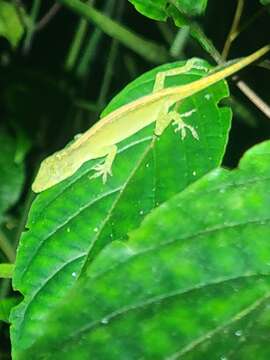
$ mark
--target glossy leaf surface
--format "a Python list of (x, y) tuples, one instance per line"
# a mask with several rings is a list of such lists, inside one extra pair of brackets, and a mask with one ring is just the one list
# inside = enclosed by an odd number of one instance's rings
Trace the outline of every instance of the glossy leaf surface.
[(172, 4), (176, 8), (182, 13), (186, 15), (191, 16), (201, 15), (205, 11), (207, 4), (207, 0), (174, 0), (169, 2), (166, 0), (129, 0), (135, 7), (139, 12), (148, 17), (157, 20), (161, 20), (163, 21), (167, 19), (168, 15), (168, 9)]
[[(230, 109), (218, 106), (218, 102), (229, 93), (225, 82), (221, 82), (191, 97), (183, 102), (179, 110), (185, 121), (196, 129), (200, 140), (195, 140), (189, 132), (183, 142), (171, 125), (157, 141), (153, 135), (154, 123), (120, 144), (119, 153), (113, 165), (113, 175), (105, 185), (98, 179), (90, 179), (93, 173), (92, 166), (103, 160), (89, 161), (72, 177), (39, 195), (32, 207), (27, 225), (28, 230), (23, 236), (20, 243), (13, 282), (15, 288), (25, 296), (24, 300), (14, 312), (12, 332), (14, 352), (19, 346), (28, 347), (43, 330), (39, 323), (44, 321), (51, 310), (73, 285), (78, 277), (86, 272), (90, 263), (105, 245), (114, 240), (125, 239), (131, 230), (138, 227), (146, 214), (213, 168), (219, 165), (222, 159), (227, 141), (231, 115)], [(181, 62), (163, 65), (145, 74), (126, 87), (108, 106), (103, 115), (152, 91), (154, 79), (158, 71), (179, 66)], [(167, 79), (166, 87), (187, 83), (205, 75), (205, 71), (208, 67), (205, 62), (198, 60), (201, 70), (194, 69), (187, 74)]]
[(269, 204), (270, 198), (270, 142), (265, 142), (247, 152), (240, 164), (239, 169), (232, 171), (216, 169), (158, 208), (145, 218), (140, 228), (130, 233), (129, 242), (115, 242), (107, 246), (97, 257), (88, 271), (88, 277), (81, 280), (46, 321), (47, 332), (28, 350), (19, 352), (19, 358), (24, 359), (31, 355), (33, 359), (48, 358), (62, 359), (64, 355), (68, 359), (84, 358), (99, 359), (207, 359), (214, 358), (251, 359), (255, 356), (266, 360), (270, 354), (268, 343), (270, 331), (269, 315), (270, 285), (270, 230), (269, 226), (270, 212)]

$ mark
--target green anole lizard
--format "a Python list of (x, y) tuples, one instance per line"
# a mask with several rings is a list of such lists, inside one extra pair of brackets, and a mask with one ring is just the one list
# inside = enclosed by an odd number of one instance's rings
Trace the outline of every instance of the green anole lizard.
[(186, 133), (186, 128), (190, 130), (193, 136), (198, 139), (196, 131), (189, 125), (185, 124), (178, 113), (171, 109), (173, 105), (177, 104), (188, 97), (231, 75), (259, 58), (270, 50), (269, 44), (248, 56), (218, 71), (185, 85), (164, 88), (164, 84), (166, 76), (175, 76), (182, 73), (182, 74), (196, 67), (196, 59), (189, 59), (184, 66), (163, 72), (157, 74), (154, 85), (153, 92), (121, 107), (104, 117), (67, 147), (46, 158), (42, 163), (32, 187), (33, 191), (37, 193), (49, 188), (74, 174), (86, 161), (99, 158), (106, 156), (105, 161), (92, 169), (96, 172), (92, 177), (102, 176), (104, 183), (108, 175), (112, 174), (111, 170), (113, 161), (117, 152), (117, 144), (136, 133), (150, 124), (156, 122), (154, 134), (159, 137), (168, 125), (172, 122), (177, 125), (176, 130), (181, 132), (183, 138)]

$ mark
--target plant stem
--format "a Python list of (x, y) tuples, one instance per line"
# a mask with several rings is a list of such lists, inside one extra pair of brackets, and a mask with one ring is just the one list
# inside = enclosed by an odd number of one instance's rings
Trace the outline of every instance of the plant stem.
[(36, 21), (38, 14), (40, 10), (41, 4), (41, 0), (34, 0), (33, 3), (32, 8), (30, 13), (30, 17), (31, 21), (27, 28), (27, 33), (24, 41), (23, 50), (22, 50), (25, 55), (29, 52), (31, 45), (32, 40), (34, 32), (34, 25)]
[(11, 279), (14, 271), (14, 264), (8, 263), (3, 263), (1, 264), (0, 265), (0, 278)]
[(8, 239), (2, 231), (0, 231), (0, 248), (1, 250), (4, 254), (8, 260), (9, 262), (14, 263), (15, 261), (16, 255), (15, 251), (10, 243)]
[(79, 20), (79, 24), (76, 32), (69, 50), (67, 58), (65, 63), (65, 67), (66, 71), (71, 71), (74, 67), (76, 62), (84, 39), (87, 31), (88, 24), (87, 20), (83, 19)]
[(226, 40), (225, 43), (222, 53), (222, 60), (224, 61), (227, 59), (231, 45), (234, 39), (235, 33), (237, 32), (244, 7), (244, 0), (238, 0), (236, 9), (232, 25)]
[(238, 81), (236, 82), (237, 86), (248, 99), (261, 111), (264, 115), (270, 119), (270, 108), (268, 104), (248, 85), (243, 81), (238, 78), (239, 77), (234, 77), (234, 80)]
[(178, 1), (172, 0), (167, 0), (170, 5), (168, 14), (173, 18), (175, 25), (181, 28), (187, 25), (190, 29), (190, 35), (200, 44), (203, 49), (209, 53), (214, 60), (218, 63), (220, 63), (220, 54), (215, 47), (210, 39), (206, 36), (204, 32), (198, 23), (189, 18), (187, 15), (182, 12), (182, 8)]
[[(11, 279), (3, 279), (1, 280), (0, 295), (0, 300), (6, 298), (9, 293), (11, 290)], [(0, 332), (1, 330), (1, 321), (0, 323)]]
[(61, 5), (57, 3), (55, 3), (48, 11), (40, 20), (35, 26), (34, 30), (35, 32), (38, 31), (42, 30), (55, 16), (61, 8)]
[(114, 65), (117, 53), (119, 48), (119, 44), (117, 40), (113, 39), (112, 43), (108, 57), (108, 63), (107, 63), (104, 75), (100, 92), (97, 103), (99, 108), (103, 108), (105, 106), (107, 94), (109, 90), (112, 77), (113, 73)]
[[(100, 42), (102, 35), (103, 34), (101, 29), (96, 27), (92, 33), (89, 37), (87, 44), (85, 47), (82, 55), (76, 70), (76, 75), (79, 77), (86, 77), (86, 76), (89, 72), (91, 67), (91, 63), (92, 63), (98, 51), (98, 46)], [(104, 11), (103, 11), (106, 16), (110, 16), (112, 13), (114, 8), (115, 2), (115, 0), (107, 0), (105, 4)]]
[[(119, 42), (115, 39), (113, 39), (111, 45), (108, 57), (108, 59), (103, 79), (97, 103), (99, 108), (103, 108), (105, 106), (106, 102), (107, 93), (108, 93), (112, 79), (114, 66), (118, 51), (119, 47)], [(122, 16), (124, 8), (124, 4), (123, 0), (118, 1), (118, 9), (117, 20), (120, 20)]]
[(153, 63), (162, 63), (168, 61), (168, 53), (164, 47), (142, 37), (136, 34), (127, 28), (107, 17), (103, 14), (95, 9), (93, 7), (81, 2), (78, 0), (58, 0), (58, 2), (66, 6), (81, 16), (92, 22), (97, 26), (105, 33), (110, 36), (116, 39), (123, 44), (135, 52), (140, 55), (145, 59)]
[(167, 23), (159, 22), (157, 22), (157, 26), (161, 34), (168, 45), (171, 45), (174, 39), (174, 33)]
[[(254, 90), (249, 87), (246, 83), (238, 78), (239, 77), (234, 76), (233, 79), (236, 85), (245, 96), (265, 115), (270, 119), (270, 107), (256, 94)], [(202, 30), (198, 24), (190, 22), (190, 31), (197, 39), (198, 34), (203, 39), (200, 43), (204, 49), (208, 52), (217, 63), (220, 64), (224, 63), (222, 57), (218, 51), (215, 47), (209, 40)], [(237, 19), (236, 24), (238, 28), (239, 19), (239, 15), (241, 8), (238, 11)], [(208, 49), (204, 46), (204, 42), (207, 46), (210, 45)], [(237, 0), (240, 2), (243, 0)]]
[(261, 8), (256, 12), (244, 23), (240, 27), (240, 24), (237, 30), (232, 34), (231, 38), (231, 42), (235, 41), (235, 39), (253, 23), (262, 15), (266, 13), (267, 9), (269, 10), (270, 8), (269, 4), (268, 6), (264, 6)]
[(175, 58), (178, 58), (181, 53), (182, 53), (185, 46), (187, 42), (189, 35), (190, 31), (190, 27), (189, 26), (185, 26), (178, 30), (178, 31), (171, 46), (170, 51), (170, 55)]

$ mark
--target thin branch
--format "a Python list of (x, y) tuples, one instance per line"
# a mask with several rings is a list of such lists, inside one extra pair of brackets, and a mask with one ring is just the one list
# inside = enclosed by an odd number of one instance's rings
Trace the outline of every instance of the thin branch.
[(181, 15), (180, 20), (179, 22), (177, 18), (174, 18), (174, 21), (177, 27), (183, 27), (183, 21), (186, 26), (189, 26), (190, 30), (190, 34), (201, 46), (218, 64), (221, 64), (222, 62), (221, 56), (219, 52), (214, 45), (211, 40), (207, 37), (202, 28), (197, 22), (192, 20), (188, 17), (181, 11), (181, 7), (177, 1), (173, 0), (168, 0), (168, 2), (176, 8), (180, 13)]
[(78, 0), (59, 0), (57, 1), (74, 12), (95, 24), (97, 26), (105, 33), (109, 36), (114, 38), (132, 50), (140, 55), (147, 61), (158, 64), (168, 61), (169, 55), (166, 49), (163, 45), (158, 44), (139, 35), (135, 33), (128, 28), (104, 15), (103, 13), (97, 10), (93, 7), (86, 4)]
[(185, 47), (189, 37), (190, 31), (190, 27), (188, 26), (184, 26), (180, 29), (179, 29), (171, 45), (170, 50), (170, 55), (174, 58), (179, 58), (179, 57), (182, 53)]
[(250, 88), (251, 87), (244, 82), (245, 81), (239, 80), (238, 76), (236, 76), (232, 79), (237, 81), (236, 84), (237, 86), (248, 99), (261, 111), (264, 115), (270, 119), (270, 106), (265, 102), (261, 98), (254, 90)]
[(31, 23), (29, 23), (27, 27), (27, 31), (26, 36), (24, 40), (24, 44), (22, 50), (23, 54), (26, 55), (28, 54), (31, 48), (31, 46), (33, 38), (34, 30), (34, 25), (39, 13), (41, 5), (41, 0), (34, 0), (33, 3), (30, 14), (30, 19)]
[(258, 67), (265, 68), (263, 69), (270, 70), (270, 60), (264, 59), (266, 60), (261, 61), (258, 65)]
[(88, 27), (88, 21), (82, 18), (79, 21), (79, 23), (70, 46), (67, 57), (65, 63), (65, 67), (66, 71), (71, 71), (74, 67), (79, 55)]
[[(97, 102), (98, 106), (98, 107), (103, 108), (106, 104), (106, 100), (107, 96), (113, 76), (114, 72), (114, 66), (117, 56), (119, 49), (119, 44), (118, 40), (114, 39), (112, 39), (112, 40), (108, 56), (107, 64), (106, 67), (102, 82), (101, 83), (101, 87)], [(123, 18), (122, 17), (124, 10), (124, 0), (118, 0), (117, 3), (118, 9), (116, 17), (116, 20), (119, 21)]]
[(61, 4), (57, 3), (55, 3), (42, 18), (35, 26), (34, 31), (39, 31), (43, 29), (55, 16), (59, 11), (61, 8)]
[(238, 29), (233, 33), (231, 38), (231, 42), (235, 41), (235, 39), (253, 23), (268, 10), (270, 9), (270, 5), (266, 6), (264, 6), (261, 8), (256, 12), (242, 25), (240, 25)]
[[(101, 28), (105, 33), (114, 38), (129, 48), (140, 54), (144, 58), (155, 63), (165, 62), (168, 55), (163, 48), (156, 44), (140, 37), (118, 23), (112, 20), (93, 8), (77, 0), (58, 0), (58, 2), (64, 5)], [(235, 83), (243, 93), (267, 116), (270, 117), (268, 113), (268, 105), (247, 85), (243, 81)], [(242, 12), (242, 8), (244, 0), (238, 0), (238, 9), (232, 28), (237, 28), (239, 23), (240, 17)], [(222, 63), (222, 59), (215, 47), (210, 42), (211, 48), (215, 51), (211, 54), (218, 63)], [(196, 31), (200, 30), (199, 24), (196, 24)], [(203, 38), (209, 41), (206, 36)], [(228, 51), (230, 46), (227, 45)], [(191, 33), (193, 30), (191, 27)]]
[[(104, 34), (99, 27), (94, 27), (94, 30), (89, 33), (88, 38), (85, 45), (79, 60), (76, 68), (75, 73), (78, 78), (82, 78), (86, 79), (90, 72), (92, 67), (91, 66), (98, 52), (99, 45)], [(110, 19), (112, 15), (115, 8), (115, 0), (106, 0), (103, 8), (102, 9), (102, 13)], [(94, 6), (94, 1), (89, 1), (88, 4)], [(87, 24), (90, 23), (86, 20)]]
[(224, 61), (227, 59), (231, 45), (233, 41), (234, 35), (237, 31), (239, 27), (240, 20), (243, 12), (244, 6), (244, 0), (238, 0), (236, 9), (235, 14), (232, 25), (226, 40), (222, 53), (222, 60)]
[[(41, 5), (41, 0), (35, 0), (33, 4), (33, 6), (31, 10), (31, 24), (27, 26), (27, 32), (23, 48), (23, 52), (25, 55), (29, 53), (32, 44), (33, 38), (36, 32), (41, 30), (53, 19), (60, 9), (61, 8), (61, 4), (57, 3), (55, 3), (41, 19), (40, 21), (39, 21), (35, 24)], [(21, 0), (17, 0), (15, 1), (19, 1)]]
[[(237, 6), (233, 22), (222, 52), (222, 60), (225, 61), (229, 53), (230, 48), (233, 42), (237, 37), (240, 33), (242, 31), (248, 27), (254, 21), (266, 10), (264, 9), (259, 11), (247, 22), (240, 29), (239, 25), (241, 17), (243, 12), (244, 6), (244, 0), (238, 0)], [(233, 79), (236, 83), (236, 85), (245, 96), (267, 117), (270, 118), (270, 108), (268, 104), (262, 99), (259, 96), (253, 89), (242, 80), (240, 80), (238, 76), (234, 76)]]
[(171, 45), (174, 39), (174, 33), (170, 28), (168, 24), (160, 21), (157, 22), (156, 23), (158, 28), (163, 38), (168, 45)]

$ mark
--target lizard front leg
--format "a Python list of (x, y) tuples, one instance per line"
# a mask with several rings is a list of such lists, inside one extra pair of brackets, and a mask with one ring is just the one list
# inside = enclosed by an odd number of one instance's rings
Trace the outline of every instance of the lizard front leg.
[(95, 172), (90, 178), (90, 179), (100, 177), (101, 175), (103, 183), (106, 183), (108, 175), (112, 176), (112, 165), (117, 153), (117, 146), (115, 145), (113, 145), (107, 148), (106, 151), (107, 154), (104, 162), (100, 164), (98, 164), (92, 168)]

